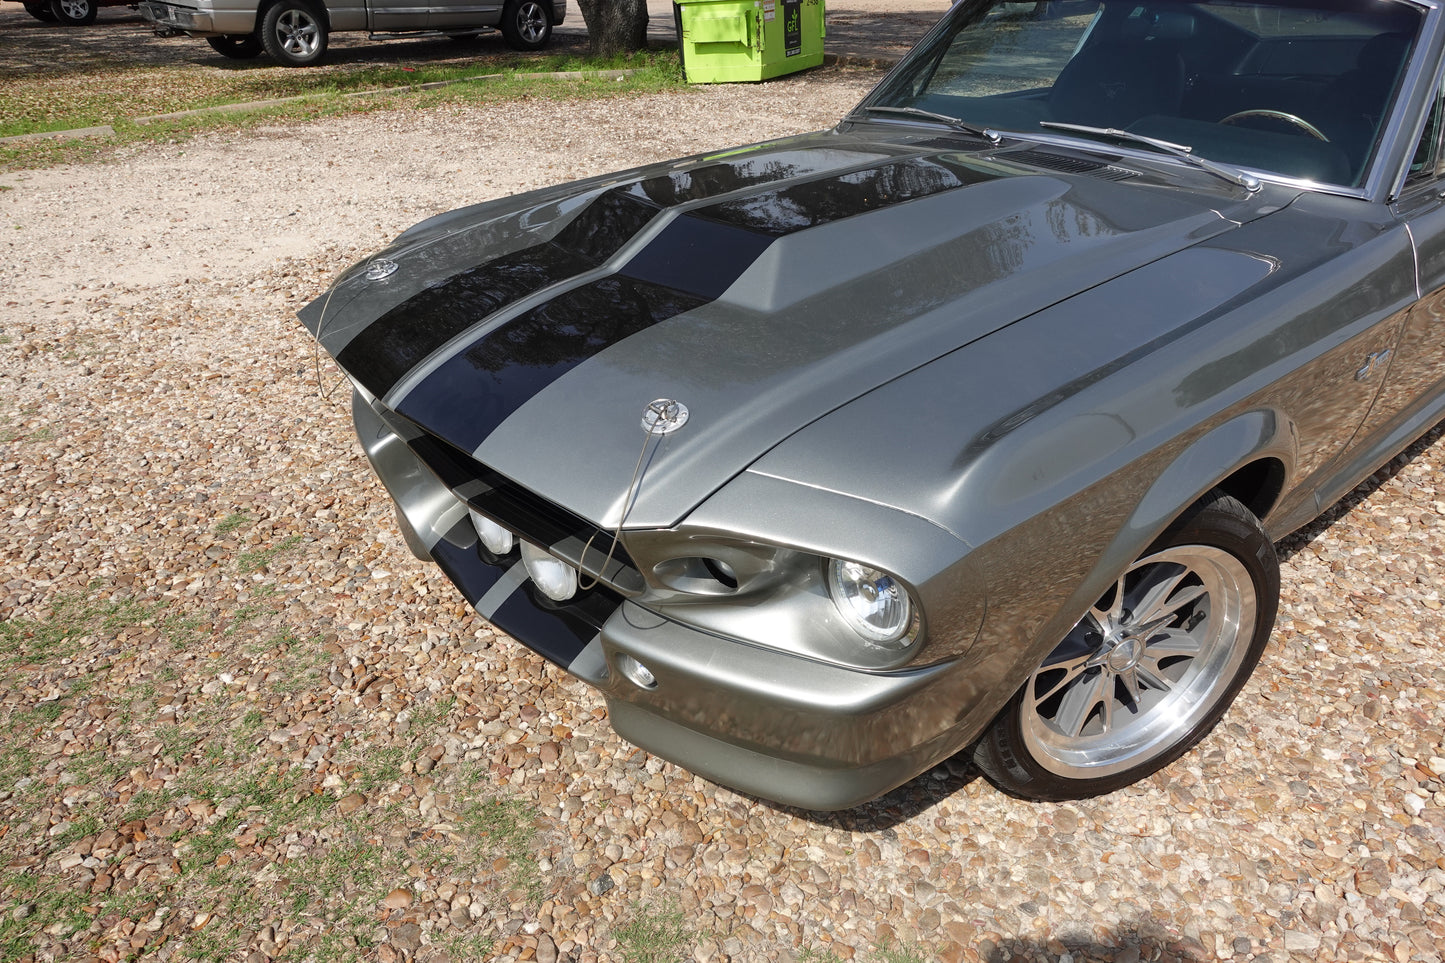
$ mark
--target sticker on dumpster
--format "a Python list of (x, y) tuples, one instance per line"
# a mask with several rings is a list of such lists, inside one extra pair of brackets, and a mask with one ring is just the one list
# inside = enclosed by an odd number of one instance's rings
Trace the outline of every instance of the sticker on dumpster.
[(802, 46), (802, 35), (801, 14), (802, 0), (782, 0), (783, 10), (785, 56), (790, 57), (800, 54)]
[(762, 6), (764, 22), (774, 22), (776, 15), (776, 0), (763, 0)]

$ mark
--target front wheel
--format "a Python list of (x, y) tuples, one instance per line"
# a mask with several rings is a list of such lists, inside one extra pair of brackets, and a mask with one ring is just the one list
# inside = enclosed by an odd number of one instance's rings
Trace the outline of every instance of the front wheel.
[(504, 8), (500, 26), (505, 40), (512, 49), (527, 51), (540, 49), (549, 41), (553, 26), (550, 0), (508, 0)]
[(98, 10), (95, 0), (51, 0), (50, 9), (54, 19), (64, 24), (78, 26), (89, 25), (95, 21)]
[(207, 37), (207, 43), (218, 53), (228, 58), (242, 60), (255, 58), (263, 52), (263, 45), (255, 35), (247, 34), (245, 35), (227, 35)]
[(1031, 675), (974, 748), (975, 762), (992, 783), (1008, 793), (1039, 800), (1079, 799), (1114, 791), (1153, 773), (1188, 751), (1216, 725), (1251, 674), (1271, 634), (1278, 602), (1279, 572), (1274, 548), (1256, 518), (1239, 501), (1216, 490), (1196, 504), (1127, 569)]
[(49, 0), (26, 0), (23, 4), (25, 10), (34, 18), (43, 22), (53, 22), (57, 19), (51, 9)]
[(309, 66), (320, 61), (327, 47), (328, 34), (323, 15), (303, 0), (280, 0), (265, 11), (260, 32), (261, 41), (267, 54), (282, 65), (293, 67)]

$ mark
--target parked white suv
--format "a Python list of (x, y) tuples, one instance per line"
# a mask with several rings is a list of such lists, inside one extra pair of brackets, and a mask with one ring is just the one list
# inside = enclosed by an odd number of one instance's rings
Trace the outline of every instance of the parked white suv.
[(325, 53), (330, 32), (361, 31), (387, 35), (434, 31), (462, 35), (488, 28), (499, 29), (510, 46), (520, 50), (537, 50), (548, 42), (554, 25), (565, 20), (567, 0), (479, 0), (295, 0), (143, 0), (138, 7), (144, 17), (155, 24), (158, 34), (203, 37), (217, 52), (235, 59), (252, 59), (264, 51), (282, 65), (305, 66), (319, 62)]

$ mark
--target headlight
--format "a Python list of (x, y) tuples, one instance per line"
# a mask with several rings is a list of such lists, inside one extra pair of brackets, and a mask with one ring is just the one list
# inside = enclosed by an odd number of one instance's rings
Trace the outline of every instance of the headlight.
[(521, 556), (527, 573), (540, 592), (548, 598), (559, 602), (566, 601), (575, 595), (578, 589), (578, 570), (530, 542), (522, 541)]
[(494, 556), (505, 557), (511, 553), (515, 544), (515, 538), (511, 532), (492, 520), (474, 510), (470, 510), (470, 515), (473, 525), (484, 547)]
[(828, 570), (828, 588), (835, 606), (846, 622), (865, 639), (877, 645), (902, 650), (911, 642), (916, 629), (914, 607), (904, 586), (888, 573), (852, 561), (832, 560)]

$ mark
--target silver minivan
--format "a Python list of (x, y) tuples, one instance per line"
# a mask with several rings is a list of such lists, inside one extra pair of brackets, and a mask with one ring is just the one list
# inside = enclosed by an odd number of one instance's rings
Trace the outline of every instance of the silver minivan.
[(264, 52), (285, 66), (307, 66), (320, 62), (326, 50), (329, 34), (335, 31), (367, 31), (376, 36), (438, 31), (462, 37), (485, 29), (498, 29), (511, 47), (520, 50), (538, 50), (549, 41), (553, 27), (566, 18), (567, 0), (384, 0), (181, 0), (142, 0), (139, 10), (163, 37), (182, 34), (204, 38), (220, 54), (235, 59), (251, 59)]

